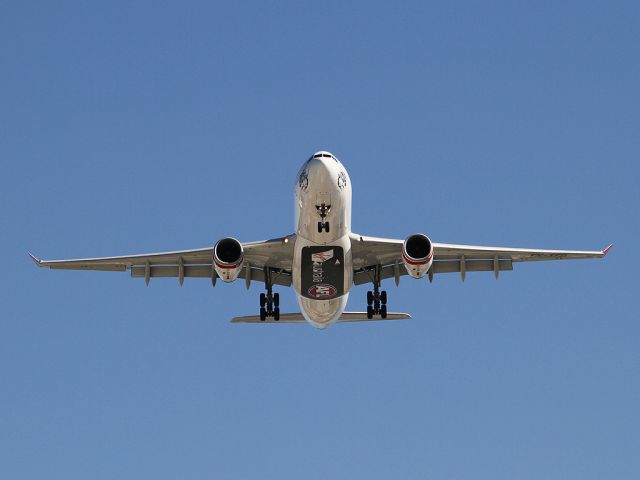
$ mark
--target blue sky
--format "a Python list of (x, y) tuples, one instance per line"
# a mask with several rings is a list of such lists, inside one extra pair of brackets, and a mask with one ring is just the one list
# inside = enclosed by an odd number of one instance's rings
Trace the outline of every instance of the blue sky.
[[(16, 479), (211, 478), (633, 479), (640, 473), (640, 306), (634, 257), (640, 232), (638, 175), (640, 80), (640, 10), (636, 2), (406, 2), (399, 6), (383, 2), (136, 2), (16, 2), (4, 5), (0, 17), (0, 207), (4, 274), (0, 278), (0, 477)], [(292, 188), (297, 169), (310, 154), (322, 148), (335, 153), (349, 170), (354, 190), (354, 231), (398, 238), (420, 231), (441, 242), (552, 248), (598, 249), (616, 242), (607, 260), (520, 265), (496, 282), (491, 274), (441, 275), (432, 283), (403, 279), (399, 289), (387, 282), (391, 309), (413, 313), (413, 321), (335, 326), (323, 332), (301, 325), (229, 325), (232, 315), (256, 313), (260, 288), (234, 284), (214, 287), (204, 280), (153, 280), (150, 286), (120, 273), (44, 271), (34, 268), (25, 251), (49, 258), (110, 255), (208, 246), (227, 234), (248, 242), (292, 232)], [(363, 309), (366, 286), (352, 289), (349, 309)], [(280, 289), (284, 311), (297, 309), (292, 291)]]

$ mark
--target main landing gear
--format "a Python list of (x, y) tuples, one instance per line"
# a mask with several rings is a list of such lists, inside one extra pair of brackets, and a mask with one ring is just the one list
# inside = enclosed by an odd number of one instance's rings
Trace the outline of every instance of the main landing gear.
[(272, 317), (274, 321), (279, 321), (280, 317), (279, 300), (279, 293), (273, 293), (272, 291), (271, 272), (269, 268), (265, 268), (265, 287), (268, 292), (260, 294), (260, 320), (265, 321), (267, 317)]
[(387, 291), (379, 291), (380, 283), (380, 269), (378, 265), (375, 272), (375, 277), (373, 282), (374, 290), (367, 292), (367, 318), (372, 319), (374, 315), (380, 315), (384, 320), (387, 316)]

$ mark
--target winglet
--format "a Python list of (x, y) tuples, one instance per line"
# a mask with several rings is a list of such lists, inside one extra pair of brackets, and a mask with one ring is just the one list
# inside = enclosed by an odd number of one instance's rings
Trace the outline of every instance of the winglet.
[(606, 256), (609, 251), (613, 246), (613, 244), (611, 244), (602, 250), (603, 257)]
[(37, 266), (41, 266), (41, 260), (34, 256), (31, 252), (27, 252), (30, 257), (34, 262)]

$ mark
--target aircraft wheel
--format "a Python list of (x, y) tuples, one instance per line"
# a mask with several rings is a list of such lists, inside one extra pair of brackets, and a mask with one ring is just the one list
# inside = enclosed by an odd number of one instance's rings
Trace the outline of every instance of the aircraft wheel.
[(273, 296), (273, 303), (275, 307), (279, 307), (279, 293), (274, 293)]
[(387, 307), (386, 305), (382, 305), (380, 309), (380, 314), (382, 319), (386, 319), (387, 317)]
[(264, 293), (260, 293), (260, 307), (265, 307), (266, 303), (266, 295)]
[(370, 304), (367, 308), (367, 317), (368, 319), (372, 319), (373, 317), (373, 309)]
[(325, 225), (325, 230), (328, 234), (330, 231), (330, 226), (329, 222), (326, 222)]
[(387, 303), (387, 293), (386, 291), (382, 291), (380, 295), (380, 300), (383, 305), (386, 305)]
[(265, 321), (266, 319), (266, 311), (264, 307), (261, 307), (260, 310), (260, 319), (261, 321)]
[(280, 317), (280, 311), (279, 307), (276, 307), (273, 311), (273, 315), (274, 321), (279, 321)]
[(372, 305), (374, 300), (373, 293), (372, 291), (367, 291), (367, 305)]

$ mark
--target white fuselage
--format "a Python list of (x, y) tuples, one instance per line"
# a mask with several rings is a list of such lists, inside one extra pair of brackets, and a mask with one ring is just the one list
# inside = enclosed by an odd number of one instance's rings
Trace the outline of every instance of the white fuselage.
[(296, 244), (295, 242), (292, 276), (293, 284), (301, 311), (308, 322), (319, 328), (325, 328), (338, 319), (345, 309), (353, 279), (351, 244), (350, 238), (351, 228), (351, 209), (352, 193), (350, 179), (343, 165), (332, 155), (327, 152), (317, 152), (300, 168), (294, 191)]

